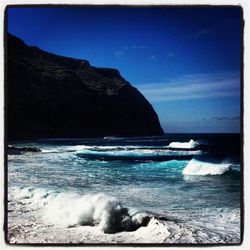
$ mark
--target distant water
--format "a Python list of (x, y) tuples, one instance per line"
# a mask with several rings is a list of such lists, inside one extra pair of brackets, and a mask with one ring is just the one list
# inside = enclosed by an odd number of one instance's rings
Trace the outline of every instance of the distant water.
[[(83, 242), (95, 243), (99, 242), (156, 243), (240, 243), (240, 134), (170, 134), (159, 137), (148, 137), (124, 138), (106, 137), (102, 139), (45, 139), (34, 142), (18, 143), (12, 143), (11, 145), (21, 147), (39, 147), (43, 152), (8, 156), (9, 230), (9, 237), (11, 242), (77, 242)], [(22, 225), (29, 221), (26, 230)]]

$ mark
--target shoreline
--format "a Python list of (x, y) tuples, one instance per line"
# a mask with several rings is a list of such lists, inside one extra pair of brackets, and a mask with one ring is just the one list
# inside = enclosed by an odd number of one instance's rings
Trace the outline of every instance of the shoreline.
[[(227, 214), (222, 212), (218, 218), (213, 218), (204, 225), (204, 221), (197, 222), (193, 221), (191, 223), (184, 218), (189, 214), (183, 214), (183, 218), (179, 218), (176, 220), (171, 220), (170, 217), (162, 220), (161, 219), (151, 218), (147, 226), (142, 226), (135, 231), (128, 232), (124, 231), (116, 233), (105, 233), (100, 229), (99, 225), (93, 226), (81, 226), (79, 225), (66, 227), (58, 224), (49, 223), (45, 223), (43, 216), (41, 216), (44, 212), (44, 206), (38, 206), (33, 203), (26, 197), (17, 201), (17, 199), (10, 192), (8, 206), (8, 227), (6, 232), (8, 236), (10, 244), (61, 244), (138, 244), (198, 244), (232, 244), (236, 244), (240, 243), (240, 229), (239, 225), (240, 219), (240, 207), (234, 219), (231, 212)], [(217, 219), (221, 216), (221, 221)], [(213, 223), (217, 220), (217, 225)]]

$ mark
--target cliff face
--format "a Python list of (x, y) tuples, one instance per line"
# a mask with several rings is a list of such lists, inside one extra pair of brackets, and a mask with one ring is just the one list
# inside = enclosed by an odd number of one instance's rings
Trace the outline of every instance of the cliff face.
[(27, 46), (23, 41), (18, 38), (8, 34), (7, 43), (7, 76), (6, 80), (7, 120), (8, 140), (19, 139), (61, 137), (93, 137), (116, 136), (135, 136), (158, 135), (163, 134), (157, 115), (150, 104), (138, 90), (130, 85), (126, 80), (121, 77), (119, 72), (115, 69), (97, 68), (93, 67), (85, 60), (81, 60), (59, 56), (43, 51), (36, 47)]

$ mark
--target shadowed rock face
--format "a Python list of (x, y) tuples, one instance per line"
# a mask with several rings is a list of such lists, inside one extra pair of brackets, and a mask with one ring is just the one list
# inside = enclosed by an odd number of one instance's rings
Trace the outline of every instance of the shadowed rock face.
[(150, 104), (138, 90), (130, 85), (126, 80), (121, 77), (119, 72), (115, 69), (97, 68), (91, 66), (87, 61), (59, 56), (43, 51), (36, 47), (27, 46), (23, 41), (18, 38), (8, 34), (7, 43), (7, 80), (6, 84), (7, 112), (7, 127), (9, 140), (18, 139), (28, 139), (56, 137), (93, 137), (116, 136), (136, 136), (159, 135), (163, 134), (157, 115)]

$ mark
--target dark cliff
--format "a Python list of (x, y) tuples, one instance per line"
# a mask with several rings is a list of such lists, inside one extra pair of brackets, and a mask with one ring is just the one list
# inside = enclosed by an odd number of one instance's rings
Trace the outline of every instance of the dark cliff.
[(115, 69), (99, 68), (92, 67), (87, 61), (59, 56), (43, 51), (36, 47), (27, 46), (23, 41), (16, 37), (8, 34), (7, 41), (7, 53), (6, 58), (7, 62), (6, 93), (7, 128), (9, 140), (18, 139), (23, 139), (57, 137), (93, 137), (116, 136), (136, 136), (159, 135), (163, 134), (157, 115), (151, 105), (138, 90), (130, 85), (126, 80), (121, 77), (119, 72)]

